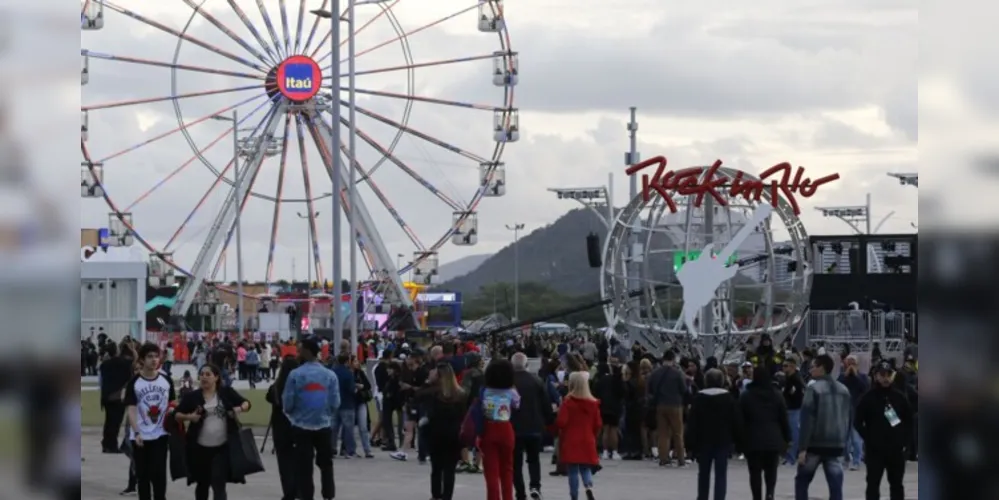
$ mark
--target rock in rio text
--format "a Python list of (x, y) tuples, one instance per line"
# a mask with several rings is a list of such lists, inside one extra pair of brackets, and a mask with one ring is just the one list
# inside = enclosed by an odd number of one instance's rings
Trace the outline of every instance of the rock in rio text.
[(722, 196), (720, 190), (724, 188), (728, 189), (730, 198), (741, 197), (749, 201), (759, 202), (764, 189), (769, 187), (771, 204), (777, 209), (779, 199), (783, 196), (791, 206), (795, 215), (800, 215), (801, 211), (796, 197), (808, 198), (814, 195), (820, 186), (839, 179), (839, 174), (835, 173), (815, 180), (805, 177), (805, 168), (798, 166), (793, 175), (790, 163), (780, 163), (761, 172), (758, 179), (745, 179), (743, 172), (738, 171), (733, 179), (715, 175), (723, 162), (717, 159), (711, 167), (694, 167), (676, 171), (666, 170), (667, 160), (664, 156), (657, 156), (628, 167), (625, 172), (629, 177), (652, 165), (659, 165), (652, 178), (646, 172), (641, 175), (643, 200), (649, 202), (653, 193), (659, 193), (673, 214), (679, 209), (669, 193), (674, 190), (678, 195), (695, 197), (694, 206), (700, 207), (706, 194), (712, 196), (716, 202), (723, 206), (727, 204), (726, 198)]

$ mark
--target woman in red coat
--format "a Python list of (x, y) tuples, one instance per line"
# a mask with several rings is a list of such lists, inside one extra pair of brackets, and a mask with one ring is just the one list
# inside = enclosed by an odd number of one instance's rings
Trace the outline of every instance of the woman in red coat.
[(561, 462), (567, 466), (570, 494), (571, 500), (579, 500), (579, 483), (581, 477), (587, 500), (594, 500), (592, 472), (592, 467), (600, 464), (597, 452), (596, 438), (603, 424), (600, 414), (600, 402), (592, 396), (589, 387), (589, 372), (574, 372), (569, 375), (568, 393), (559, 410), (556, 423), (559, 433), (559, 446), (558, 455)]

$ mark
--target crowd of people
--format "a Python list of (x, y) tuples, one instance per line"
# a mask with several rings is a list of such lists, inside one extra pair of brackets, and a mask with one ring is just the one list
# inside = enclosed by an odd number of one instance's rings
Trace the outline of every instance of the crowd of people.
[[(491, 346), (449, 337), (436, 339), (427, 350), (412, 346), (402, 338), (364, 338), (356, 351), (312, 337), (276, 345), (233, 344), (193, 347), (198, 362), (198, 382), (182, 383), (182, 395), (175, 394), (171, 378), (163, 373), (162, 351), (155, 345), (125, 346), (101, 363), (102, 401), (109, 416), (103, 446), (107, 452), (118, 451), (115, 415), (127, 413), (134, 476), (124, 494), (138, 490), (141, 499), (162, 500), (167, 483), (166, 437), (186, 427), (182, 454), (188, 458), (196, 499), (225, 498), (226, 484), (242, 481), (227, 450), (238, 414), (250, 405), (230, 385), (227, 367), (234, 365), (237, 378), (275, 377), (266, 397), (271, 406), (271, 432), (284, 499), (316, 499), (312, 467), (320, 469), (319, 499), (334, 498), (333, 459), (372, 458), (377, 447), (403, 462), (415, 451), (417, 461), (430, 464), (432, 500), (453, 499), (456, 473), (482, 473), (488, 500), (542, 499), (542, 451), (553, 450), (551, 477), (565, 476), (570, 499), (595, 498), (594, 476), (605, 460), (654, 460), (664, 467), (685, 467), (694, 460), (698, 470), (697, 499), (707, 500), (713, 486), (715, 500), (725, 499), (730, 460), (745, 460), (753, 500), (773, 499), (781, 462), (795, 467), (795, 497), (804, 500), (818, 467), (823, 468), (832, 500), (841, 500), (844, 470), (867, 465), (867, 499), (879, 498), (882, 479), (887, 476), (891, 500), (902, 500), (905, 462), (916, 458), (917, 367), (912, 355), (898, 368), (892, 360), (874, 358), (870, 372), (861, 374), (857, 357), (844, 352), (838, 365), (824, 349), (796, 351), (786, 346), (776, 349), (765, 335), (736, 362), (683, 357), (674, 349), (656, 357), (637, 344), (628, 349), (612, 338), (515, 336)], [(249, 351), (270, 352), (279, 369), (251, 370)], [(528, 369), (528, 358), (542, 358), (540, 370)], [(364, 369), (364, 360), (378, 356), (372, 371)], [(163, 411), (172, 400), (177, 402), (174, 411)], [(378, 415), (367, 415), (370, 402)]]

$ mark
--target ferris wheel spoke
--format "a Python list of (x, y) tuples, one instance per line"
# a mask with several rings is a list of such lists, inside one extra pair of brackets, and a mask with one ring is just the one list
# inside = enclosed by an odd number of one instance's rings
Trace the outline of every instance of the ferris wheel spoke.
[(274, 61), (278, 60), (280, 57), (277, 53), (277, 46), (272, 48), (268, 42), (263, 37), (252, 21), (249, 18), (245, 12), (235, 2), (235, 0), (227, 0), (231, 10), (237, 15), (243, 24), (264, 50)]
[(103, 0), (103, 4), (108, 8), (133, 19), (199, 46), (205, 49), (239, 63), (267, 74), (269, 69), (251, 61), (214, 46), (156, 21), (119, 6), (106, 0)]
[[(309, 132), (319, 151), (319, 155), (323, 160), (323, 164), (331, 176), (342, 174), (342, 171), (334, 174), (333, 169), (333, 161), (329, 154), (330, 148), (314, 123), (310, 123)], [(368, 265), (368, 269), (373, 272), (377, 260), (371, 250), (364, 243), (365, 239), (359, 228), (354, 234), (354, 241), (361, 250)], [(353, 208), (350, 204), (350, 200), (346, 189), (340, 189), (340, 204), (344, 207), (347, 217), (350, 217), (350, 213)], [(332, 137), (331, 129), (324, 121), (319, 120), (328, 134)]]
[(304, 21), (304, 16), (306, 8), (306, 0), (300, 0), (296, 29), (295, 30), (295, 38), (294, 45), (289, 47), (289, 54), (298, 54), (299, 48), (301, 44), (301, 36), (303, 31)]
[(281, 53), (281, 47), (277, 33), (269, 15), (268, 11), (263, 1), (264, 0), (256, 0), (256, 4), (261, 15), (264, 21), (265, 26), (271, 38), (275, 52)]
[[(273, 266), (279, 226), (279, 220), (282, 202), (275, 202), (273, 214), (270, 241), (268, 248), (268, 257), (265, 278), (265, 283), (269, 284), (272, 283), (273, 273)], [(291, 118), (291, 114), (286, 114), (281, 149), (281, 157), (278, 175), (275, 198), (279, 201), (282, 197), (288, 153), (288, 146)]]
[[(372, 190), (376, 197), (389, 213), (414, 245), (421, 250), (426, 250), (425, 246), (411, 228), (409, 224), (405, 222), (398, 210), (391, 203), (377, 184), (376, 184), (371, 176), (350, 153), (346, 146), (341, 142), (340, 148), (342, 153), (349, 163), (353, 163), (355, 167), (361, 174), (361, 178)], [(320, 122), (328, 135), (334, 133), (332, 126), (321, 119)], [(432, 192), (436, 190), (431, 186), (429, 186)], [(345, 124), (347, 120), (342, 120), (341, 123)], [(358, 129), (359, 137), (361, 133)]]
[[(365, 30), (369, 26), (390, 11), (400, 0), (394, 0), (392, 4), (383, 8), (375, 15), (369, 19), (359, 28), (351, 34), (349, 34), (344, 40), (340, 41), (339, 46), (341, 48), (347, 43), (351, 35), (355, 37)], [(325, 35), (319, 43), (316, 48), (310, 56), (311, 58), (315, 59), (316, 55), (325, 45), (331, 38), (333, 33), (331, 28)], [(345, 9), (343, 14), (340, 17), (340, 19), (345, 19), (347, 9)], [(332, 51), (326, 56), (329, 57), (333, 52)]]
[(301, 115), (296, 115), (296, 132), (298, 143), (299, 154), (303, 177), (308, 215), (308, 221), (312, 244), (310, 251), (313, 261), (310, 265), (314, 267), (317, 277), (320, 282), (324, 282), (324, 275), (321, 263), (318, 244), (317, 229), (313, 199), (312, 187), (309, 172), (304, 131), (304, 126)]
[[(311, 29), (304, 45), (299, 46), (299, 40), (301, 36), (301, 28), (296, 38), (296, 47), (295, 54), (303, 54), (308, 52), (319, 26), (320, 21), (322, 18), (315, 16)], [(302, 0), (302, 3), (300, 7), (300, 21), (304, 15), (305, 8), (304, 5), (306, 0)], [(325, 10), (329, 0), (323, 0), (322, 4), (318, 10)]]
[[(103, 163), (138, 149), (195, 125), (206, 121), (217, 115), (223, 114), (260, 98), (265, 97), (265, 94), (255, 96), (232, 105), (218, 110), (195, 120), (191, 121), (139, 143), (107, 156), (94, 163)], [(270, 101), (265, 101), (261, 106), (265, 104)]]
[(161, 67), (180, 70), (243, 78), (264, 81), (265, 75), (222, 70), (205, 67), (171, 63), (151, 60), (96, 52), (85, 49), (81, 49), (81, 55), (87, 57), (112, 61)]
[(507, 109), (490, 105), (471, 103), (434, 98), (382, 91), (359, 89), (355, 89), (356, 93), (405, 100), (410, 100), (435, 104), (457, 107), (497, 112), (501, 112)]
[[(455, 211), (466, 211), (465, 207), (450, 198), (396, 156), (377, 141), (362, 130), (357, 129), (357, 135), (366, 143), (412, 178), (419, 184)], [(372, 175), (358, 166), (358, 170), (362, 172), (361, 180), (367, 181)], [(341, 126), (349, 127), (349, 122), (346, 118), (341, 118)]]
[[(244, 196), (241, 201), (242, 202), (238, 208), (238, 216), (233, 220), (232, 224), (228, 230), (223, 247), (212, 273), (212, 281), (215, 281), (218, 274), (224, 264), (228, 248), (236, 231), (237, 223), (241, 218), (249, 200), (253, 196)], [(250, 180), (247, 192), (252, 192), (258, 176), (262, 168), (257, 168)], [(234, 183), (233, 190), (238, 189), (241, 183), (238, 180)], [(245, 175), (247, 169), (243, 168), (239, 173), (239, 177)], [(264, 119), (258, 127), (266, 123), (267, 119)], [(260, 162), (267, 161), (264, 157)]]
[(112, 108), (145, 104), (191, 98), (237, 92), (252, 90), (262, 91), (261, 85), (247, 86), (208, 91), (197, 92), (168, 96), (121, 101), (94, 105), (82, 106), (80, 111), (89, 111)]
[[(478, 164), (490, 162), (489, 160), (473, 153), (469, 152), (445, 142), (374, 112), (358, 106), (355, 108), (357, 112), (402, 131), (419, 138), (429, 143), (471, 160)], [(345, 101), (341, 101), (341, 105), (349, 108), (349, 104)]]
[(233, 167), (233, 162), (231, 159), (211, 185), (187, 216), (168, 241), (164, 247), (165, 253), (173, 244), (183, 231), (187, 224), (191, 221), (198, 210), (202, 207), (209, 197), (222, 182), (222, 180), (228, 172)]
[[(417, 28), (399, 35), (394, 38), (378, 44), (374, 46), (356, 53), (354, 56), (355, 61), (363, 55), (370, 53), (376, 50), (423, 31), (478, 8), (478, 3), (436, 20)], [(332, 51), (316, 62), (320, 63), (332, 57)], [(340, 64), (345, 64), (349, 62), (349, 58), (344, 58)], [(324, 71), (329, 70), (332, 65), (328, 65), (322, 68)]]
[(262, 63), (266, 65), (274, 64), (276, 62), (269, 59), (223, 24), (217, 19), (202, 8), (203, 2), (200, 4), (195, 3), (194, 0), (183, 0), (188, 6), (203, 18), (236, 43), (246, 50), (255, 57)]
[[(370, 70), (358, 71), (354, 73), (355, 77), (365, 75), (407, 70), (419, 68), (453, 64), (489, 59), (493, 59), (497, 56), (494, 54), (486, 54), (488, 55), (473, 56), (461, 58), (450, 59), (403, 65), (376, 69)], [(350, 74), (343, 74), (340, 78), (349, 78)]]
[(291, 56), (291, 48), (290, 35), (287, 11), (286, 0), (279, 0), (279, 8), (280, 12), (283, 36), (283, 45), (285, 54)]
[(174, 170), (157, 182), (148, 190), (141, 195), (124, 209), (123, 212), (131, 212), (134, 207), (144, 200), (193, 163), (203, 154), (217, 144), (224, 138), (232, 133), (230, 129), (221, 134)]

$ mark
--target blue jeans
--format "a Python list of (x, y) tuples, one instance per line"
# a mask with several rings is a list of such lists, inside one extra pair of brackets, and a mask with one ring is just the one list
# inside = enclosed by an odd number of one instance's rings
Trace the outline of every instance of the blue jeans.
[(854, 466), (859, 467), (863, 460), (863, 440), (855, 429), (851, 426), (850, 432), (845, 447), (845, 458), (850, 458), (850, 463)]
[(368, 426), (368, 407), (366, 403), (361, 403), (356, 409), (356, 423), (361, 442), (361, 444), (365, 454), (371, 454), (371, 443), (370, 434)]
[(585, 488), (592, 488), (593, 484), (592, 475), (592, 467), (588, 465), (567, 465), (567, 472), (570, 494), (570, 499), (575, 500), (579, 499), (579, 483), (581, 478)]
[(332, 448), (334, 453), (338, 453), (338, 438), (342, 436), (345, 448), (345, 452), (347, 456), (353, 455), (356, 451), (356, 446), (353, 429), (356, 418), (356, 413), (354, 408), (349, 409), (341, 409), (333, 415), (332, 432)]
[(727, 492), (727, 470), (728, 460), (732, 450), (730, 446), (700, 449), (696, 456), (698, 465), (697, 494), (697, 500), (708, 500), (710, 491), (712, 466), (714, 470), (714, 500), (724, 500)]
[(785, 458), (786, 461), (792, 464), (796, 462), (798, 453), (798, 447), (800, 436), (800, 420), (801, 412), (799, 408), (798, 410), (788, 410), (788, 418), (792, 441)]
[(830, 500), (843, 500), (843, 485), (844, 475), (840, 457), (824, 457), (808, 453), (804, 464), (798, 465), (795, 480), (795, 500), (809, 500), (808, 489), (820, 464), (822, 465), (828, 486)]

